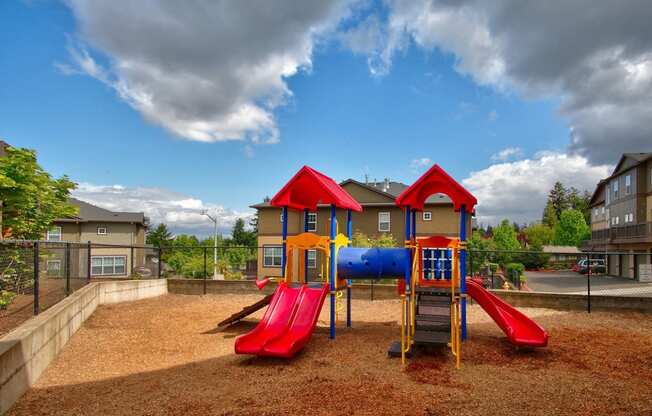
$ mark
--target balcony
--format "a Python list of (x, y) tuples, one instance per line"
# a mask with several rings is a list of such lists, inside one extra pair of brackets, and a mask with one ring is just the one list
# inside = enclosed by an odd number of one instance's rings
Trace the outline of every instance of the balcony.
[(605, 229), (592, 231), (592, 234), (590, 242), (592, 244), (617, 243), (634, 242), (652, 242), (652, 222), (634, 224), (625, 226), (613, 227)]

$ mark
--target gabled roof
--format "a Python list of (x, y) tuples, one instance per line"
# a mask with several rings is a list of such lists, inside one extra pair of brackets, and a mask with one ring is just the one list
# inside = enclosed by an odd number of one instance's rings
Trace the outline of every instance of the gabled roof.
[(643, 152), (641, 153), (623, 153), (610, 177), (616, 176), (618, 174), (623, 170), (622, 168), (624, 163), (627, 159), (631, 159), (634, 163), (632, 165), (627, 167), (627, 169), (637, 166), (642, 163), (652, 158), (652, 152)]
[(308, 209), (314, 212), (319, 204), (335, 205), (337, 208), (346, 209), (350, 209), (354, 211), (361, 212), (362, 208), (358, 202), (343, 189), (331, 178), (307, 166), (302, 167), (270, 201), (271, 206), (281, 207), (286, 206), (291, 209), (300, 210)]
[(443, 170), (439, 165), (435, 164), (413, 184), (400, 194), (396, 201), (397, 205), (404, 207), (409, 205), (413, 209), (422, 211), (428, 197), (434, 194), (444, 194), (450, 197), (453, 203), (455, 211), (459, 211), (463, 205), (468, 213), (472, 213), (478, 200), (467, 190)]
[(603, 179), (597, 185), (593, 193), (589, 202), (589, 207), (594, 207), (592, 206), (597, 205), (605, 202), (605, 195), (602, 191), (607, 181)]
[(74, 198), (69, 198), (69, 202), (79, 208), (79, 212), (77, 216), (70, 218), (63, 218), (54, 220), (58, 222), (120, 222), (146, 224), (147, 220), (143, 212), (117, 212), (108, 210)]

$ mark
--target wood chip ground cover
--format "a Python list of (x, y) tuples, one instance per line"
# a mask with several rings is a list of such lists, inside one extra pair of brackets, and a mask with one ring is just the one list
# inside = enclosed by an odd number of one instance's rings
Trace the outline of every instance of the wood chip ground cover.
[(540, 309), (521, 309), (549, 330), (551, 337), (549, 348), (532, 351), (514, 349), (489, 317), (476, 305), (469, 308), (469, 340), (463, 345), (462, 368), (456, 371), (448, 351), (431, 351), (413, 359), (404, 370), (399, 361), (387, 358), (386, 349), (399, 333), (399, 301), (353, 301), (353, 329), (339, 328), (336, 341), (328, 341), (328, 307), (324, 307), (317, 330), (305, 351), (290, 361), (233, 355), (234, 338), (252, 328), (265, 311), (259, 311), (249, 319), (224, 330), (218, 330), (215, 323), (261, 297), (256, 295), (170, 296), (98, 308), (37, 383), (10, 411), (10, 415), (305, 415), (477, 415), (652, 415), (652, 320), (649, 315), (633, 314), (563, 312)]

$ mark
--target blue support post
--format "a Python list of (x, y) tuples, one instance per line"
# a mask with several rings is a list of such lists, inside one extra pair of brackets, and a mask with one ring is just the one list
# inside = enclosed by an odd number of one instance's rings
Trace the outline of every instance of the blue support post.
[[(460, 280), (460, 294), (464, 295), (466, 292), (466, 249), (465, 245), (466, 241), (466, 206), (462, 204), (460, 211), (460, 240), (463, 244), (459, 254)], [(467, 330), (466, 297), (462, 295), (461, 304), (461, 336), (462, 340), (466, 340), (467, 336)]]
[(336, 309), (335, 300), (336, 256), (335, 249), (336, 227), (336, 206), (331, 204), (330, 217), (330, 263), (329, 272), (330, 294), (330, 339), (335, 339), (335, 307)]
[(288, 209), (286, 205), (282, 209), (282, 245), (281, 272), (283, 280), (286, 274), (285, 267), (286, 269), (286, 245), (287, 233), (288, 213)]
[[(405, 289), (406, 309), (405, 314), (407, 326), (406, 324), (405, 327), (407, 332), (406, 335), (409, 335), (410, 331), (409, 322), (410, 324), (411, 320), (407, 312), (411, 310), (410, 302), (411, 292), (411, 282), (412, 256), (414, 253), (410, 249), (410, 258), (408, 263), (405, 267)], [(411, 236), (411, 211), (410, 206), (406, 206), (405, 211), (405, 243), (407, 247)]]
[(412, 212), (412, 216), (411, 220), (412, 224), (411, 225), (412, 239), (415, 243), (416, 241), (416, 216), (417, 212), (416, 209), (413, 209)]
[[(350, 279), (347, 283), (347, 327), (352, 327), (351, 318), (351, 290), (350, 283), (351, 285)], [(348, 246), (351, 246), (352, 232), (352, 212), (349, 208), (347, 211), (347, 237), (349, 240)]]
[[(308, 281), (308, 275), (309, 271), (308, 262), (308, 251), (306, 250), (304, 254), (304, 281), (307, 285)], [(306, 209), (304, 209), (304, 232), (308, 232), (308, 221), (309, 211), (306, 207)]]

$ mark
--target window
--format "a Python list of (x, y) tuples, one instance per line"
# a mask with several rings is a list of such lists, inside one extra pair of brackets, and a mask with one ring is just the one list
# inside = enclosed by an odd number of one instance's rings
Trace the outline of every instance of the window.
[(633, 213), (628, 213), (630, 214), (626, 214), (624, 220), (625, 223), (630, 223), (634, 221)]
[(432, 217), (432, 212), (428, 211), (424, 211), (423, 214), (423, 221), (431, 221)]
[(617, 178), (613, 183), (612, 188), (613, 188), (614, 200), (619, 198), (619, 183)]
[(316, 250), (309, 250), (307, 251), (308, 255), (308, 267), (311, 269), (316, 269), (317, 267), (317, 254)]
[(306, 221), (307, 219), (307, 231), (310, 232), (316, 232), (317, 230), (317, 213), (309, 212), (308, 211)]
[(391, 221), (390, 212), (379, 212), (378, 215), (378, 231), (383, 232), (389, 232), (391, 229)]
[(594, 210), (594, 216), (596, 216), (596, 218), (599, 214), (599, 210), (600, 209), (596, 208)]
[(117, 275), (126, 275), (126, 256), (91, 256), (91, 274), (96, 276)]
[(625, 194), (627, 195), (631, 194), (631, 174), (629, 174), (625, 176)]
[(46, 266), (47, 268), (47, 275), (57, 277), (61, 276), (61, 260), (47, 260)]
[(601, 214), (605, 214), (605, 208), (603, 205), (601, 208)]
[(99, 227), (97, 227), (97, 235), (107, 235), (107, 227), (101, 226)]
[(46, 240), (49, 241), (62, 241), (62, 228), (59, 226), (55, 226), (48, 230), (46, 234)]
[(281, 267), (282, 263), (282, 246), (265, 246), (263, 249), (263, 257), (264, 255), (263, 263), (264, 267)]
[(615, 216), (611, 218), (611, 224), (614, 225), (618, 225), (619, 223), (619, 217), (617, 216)]
[(283, 214), (281, 211), (280, 218), (280, 222), (283, 223)]

